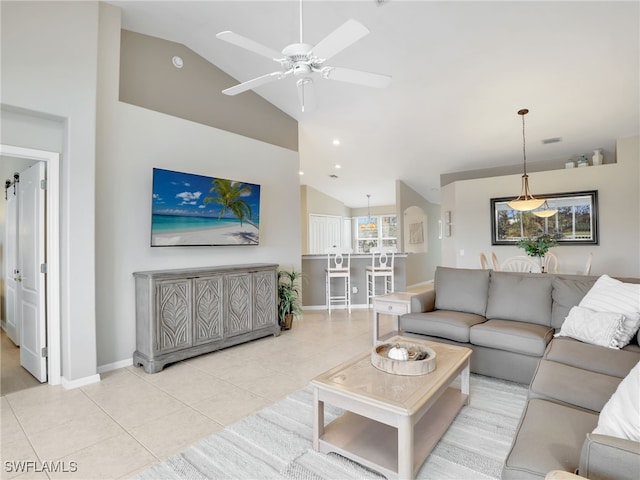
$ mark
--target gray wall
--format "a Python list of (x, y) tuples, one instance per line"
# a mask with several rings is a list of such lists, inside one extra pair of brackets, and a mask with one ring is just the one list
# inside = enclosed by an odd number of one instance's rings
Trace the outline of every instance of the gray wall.
[[(640, 277), (640, 149), (638, 136), (617, 140), (615, 162), (583, 168), (564, 169), (533, 173), (530, 177), (530, 185), (534, 194), (541, 194), (593, 190), (598, 190), (599, 224), (600, 245), (567, 245), (555, 247), (551, 250), (559, 257), (559, 271), (565, 273), (582, 273), (589, 251), (594, 253), (591, 273), (595, 275), (605, 274), (623, 277)], [(465, 268), (479, 268), (479, 253), (494, 250), (501, 262), (510, 256), (523, 255), (523, 250), (513, 246), (491, 246), (490, 198), (514, 196), (519, 195), (521, 184), (520, 174), (507, 176), (459, 181), (442, 187), (442, 211), (452, 211), (452, 235), (443, 239), (443, 265)]]
[[(297, 121), (274, 106), (252, 91), (235, 96), (228, 96), (221, 93), (222, 89), (235, 85), (237, 81), (182, 44), (177, 43), (133, 32), (121, 30), (120, 87), (119, 97), (121, 101), (242, 135), (293, 150), (298, 151), (298, 136)], [(175, 54), (184, 60), (184, 66), (179, 69), (173, 66), (172, 59)]]
[[(97, 151), (96, 208), (97, 221), (96, 266), (97, 290), (96, 312), (98, 335), (98, 365), (105, 369), (121, 366), (130, 362), (135, 346), (135, 303), (133, 271), (254, 263), (275, 263), (300, 270), (301, 256), (299, 237), (299, 160), (297, 151), (273, 144), (139, 106), (135, 98), (130, 97), (131, 103), (122, 103), (118, 98), (120, 52), (126, 52), (127, 46), (121, 45), (120, 20), (116, 15), (106, 17), (101, 33), (104, 42), (101, 46), (100, 78), (98, 118), (99, 128)], [(176, 247), (154, 248), (149, 247), (151, 216), (151, 183), (153, 166), (203, 175), (241, 180), (261, 185), (260, 246), (194, 247)], [(145, 57), (149, 46), (149, 55), (171, 59), (174, 47), (173, 43), (148, 37), (135, 50), (135, 56)], [(193, 79), (187, 73), (173, 78), (173, 87), (177, 92), (190, 90)], [(247, 113), (244, 120), (247, 127), (258, 131), (264, 120)], [(149, 64), (151, 79), (162, 75), (162, 68)], [(224, 110), (217, 109), (217, 117), (221, 120), (232, 107), (226, 106)], [(222, 88), (215, 78), (210, 77), (212, 92)], [(153, 96), (149, 91), (144, 95), (153, 104), (154, 95), (164, 94), (158, 90)], [(277, 128), (285, 134), (291, 133), (291, 125)], [(185, 69), (192, 60), (185, 57)]]
[[(3, 124), (3, 143), (62, 152), (61, 169), (61, 268), (62, 370), (63, 382), (95, 377), (99, 365), (104, 369), (130, 364), (135, 342), (133, 284), (133, 270), (254, 262), (272, 262), (300, 267), (299, 181), (298, 177), (297, 126), (285, 116), (274, 122), (275, 131), (265, 130), (263, 121), (251, 125), (255, 131), (267, 131), (274, 141), (259, 140), (119, 101), (121, 20), (119, 8), (99, 2), (2, 2), (2, 120), (12, 116), (9, 129)], [(149, 245), (151, 166), (240, 179), (261, 184), (265, 209), (261, 214), (265, 226), (259, 247), (150, 249)], [(55, 131), (41, 130), (42, 118), (56, 122)], [(252, 115), (243, 115), (243, 122), (251, 124)], [(225, 119), (226, 110), (217, 109), (217, 114)], [(217, 91), (229, 85), (211, 85)], [(277, 145), (286, 142), (290, 149)]]
[(439, 228), (438, 221), (440, 217), (440, 206), (429, 202), (399, 179), (396, 183), (397, 212), (399, 232), (402, 236), (400, 245), (407, 245), (408, 241), (404, 234), (405, 230), (404, 225), (405, 217), (404, 213), (412, 206), (420, 208), (426, 216), (426, 233), (425, 240), (426, 252), (408, 253), (407, 264), (407, 285), (411, 286), (433, 280), (436, 267), (441, 263), (441, 241), (439, 237)]
[[(96, 373), (95, 303), (95, 192), (96, 108), (98, 28), (100, 6), (98, 2), (1, 2), (2, 66), (2, 107), (15, 107), (35, 116), (60, 119), (60, 137), (62, 149), (60, 190), (61, 194), (60, 256), (61, 264), (61, 324), (62, 374), (63, 382), (93, 377)], [(5, 143), (25, 141), (24, 147), (39, 148), (51, 138), (38, 135), (28, 139), (24, 129), (18, 126), (9, 139), (2, 136)], [(27, 115), (21, 119), (29, 123)]]

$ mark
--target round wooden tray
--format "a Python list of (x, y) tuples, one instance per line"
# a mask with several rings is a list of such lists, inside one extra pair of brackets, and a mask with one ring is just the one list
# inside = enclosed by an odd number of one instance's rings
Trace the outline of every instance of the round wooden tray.
[[(400, 375), (422, 375), (430, 373), (436, 369), (436, 354), (433, 349), (424, 346), (406, 342), (395, 342), (397, 343), (383, 344), (377, 346), (372, 349), (371, 358), (371, 362), (374, 367), (388, 373)], [(403, 347), (407, 349), (409, 353), (409, 359), (405, 361), (392, 359), (388, 357), (389, 350), (396, 346)], [(423, 352), (427, 354), (426, 358), (419, 360), (414, 360), (417, 355)]]

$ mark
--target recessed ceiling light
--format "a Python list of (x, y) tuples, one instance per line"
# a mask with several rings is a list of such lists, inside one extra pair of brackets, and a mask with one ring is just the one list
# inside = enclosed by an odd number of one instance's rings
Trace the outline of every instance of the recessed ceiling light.
[(341, 165), (339, 164), (335, 164), (335, 168), (338, 169), (342, 168), (341, 167)]
[(173, 56), (172, 61), (173, 65), (177, 68), (182, 68), (184, 64), (183, 59), (179, 56)]
[(303, 171), (299, 171), (299, 175), (301, 176), (305, 174), (304, 173)]
[(340, 145), (340, 140), (338, 139), (334, 139), (332, 143), (334, 144), (332, 145)]

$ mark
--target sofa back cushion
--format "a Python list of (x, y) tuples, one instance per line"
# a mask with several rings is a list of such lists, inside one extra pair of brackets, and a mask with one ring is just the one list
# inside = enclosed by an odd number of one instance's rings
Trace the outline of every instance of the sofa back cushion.
[(457, 269), (458, 268), (437, 267), (435, 274), (435, 308), (439, 310), (451, 310), (476, 314), (484, 316), (487, 308), (487, 294), (489, 286), (489, 270)]
[(585, 295), (591, 288), (594, 284), (597, 278), (593, 277), (575, 278), (568, 278), (557, 276), (553, 278), (552, 285), (553, 289), (552, 294), (553, 301), (551, 326), (557, 329), (561, 328), (572, 307), (577, 306)]
[(549, 326), (551, 325), (552, 298), (552, 277), (545, 274), (534, 274), (514, 272), (492, 272), (489, 287), (486, 315), (486, 319), (497, 319), (527, 322)]

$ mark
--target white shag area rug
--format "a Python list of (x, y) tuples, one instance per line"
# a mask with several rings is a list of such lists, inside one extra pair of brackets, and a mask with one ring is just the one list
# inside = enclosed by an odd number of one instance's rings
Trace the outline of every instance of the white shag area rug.
[[(383, 476), (337, 454), (323, 454), (315, 452), (312, 446), (313, 395), (311, 387), (307, 387), (243, 419), (139, 474), (136, 480), (183, 479), (195, 480), (216, 479), (240, 479), (244, 480), (283, 479), (318, 480), (383, 479)], [(417, 479), (498, 479), (526, 401), (527, 386), (471, 374), (471, 403), (462, 409), (448, 430), (423, 464), (417, 475)], [(342, 414), (341, 410), (325, 403), (325, 424)]]

